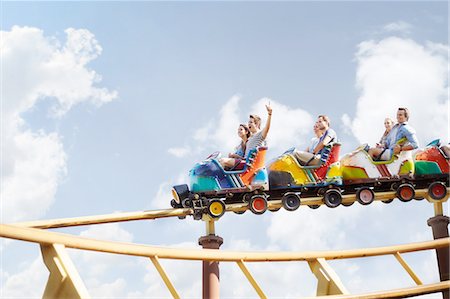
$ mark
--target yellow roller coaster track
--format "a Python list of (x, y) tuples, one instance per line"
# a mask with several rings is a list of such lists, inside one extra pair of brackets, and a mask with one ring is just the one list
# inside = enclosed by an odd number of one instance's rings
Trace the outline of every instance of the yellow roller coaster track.
[[(247, 267), (246, 263), (265, 262), (307, 262), (312, 272), (317, 279), (317, 298), (402, 298), (440, 292), (447, 296), (450, 288), (450, 280), (446, 280), (429, 284), (424, 283), (403, 258), (402, 254), (427, 250), (444, 251), (448, 257), (450, 238), (440, 238), (432, 241), (374, 248), (334, 251), (298, 252), (248, 252), (226, 251), (211, 249), (189, 249), (165, 248), (145, 245), (96, 240), (67, 234), (47, 231), (42, 229), (114, 222), (173, 217), (184, 217), (192, 214), (192, 210), (186, 208), (110, 214), (104, 215), (7, 224), (0, 224), (0, 233), (1, 237), (36, 243), (40, 244), (44, 262), (49, 270), (50, 274), (44, 293), (43, 298), (90, 298), (87, 290), (76, 269), (65, 250), (67, 248), (149, 258), (157, 270), (173, 298), (181, 298), (173, 283), (158, 260), (163, 259), (203, 261), (204, 266), (218, 261), (236, 263), (260, 298), (268, 298)], [(327, 261), (345, 259), (362, 258), (391, 255), (396, 259), (411, 278), (415, 285), (403, 288), (356, 295), (350, 293)], [(211, 237), (221, 238), (214, 235), (214, 220), (205, 216), (207, 234), (206, 238)], [(244, 211), (248, 209), (247, 203), (227, 205), (226, 211)], [(436, 217), (442, 217), (442, 202), (447, 200), (448, 196), (440, 202), (433, 202)], [(384, 200), (394, 198), (395, 192), (384, 192), (375, 195), (377, 200)], [(319, 198), (311, 198), (301, 203), (306, 205), (313, 204), (323, 204)], [(282, 206), (280, 201), (271, 201), (268, 207), (276, 209)], [(354, 197), (348, 196), (342, 200), (347, 203), (355, 201)], [(423, 190), (418, 190), (417, 195), (427, 197)]]

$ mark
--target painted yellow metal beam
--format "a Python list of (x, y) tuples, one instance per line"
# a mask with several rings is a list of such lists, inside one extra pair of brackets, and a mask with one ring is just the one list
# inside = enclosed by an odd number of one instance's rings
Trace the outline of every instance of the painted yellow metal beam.
[(150, 258), (153, 264), (157, 270), (173, 297), (173, 298), (178, 299), (180, 299), (181, 298), (177, 292), (173, 284), (170, 280), (165, 271), (160, 263), (158, 257), (156, 256), (150, 257)]
[(411, 277), (417, 285), (423, 285), (423, 283), (415, 273), (412, 269), (406, 262), (402, 257), (399, 252), (398, 252), (394, 254), (395, 257), (406, 271)]
[(247, 279), (255, 290), (260, 298), (265, 299), (269, 298), (264, 294), (264, 293), (262, 289), (251, 274), (250, 272), (244, 263), (244, 261), (242, 260), (240, 260), (236, 262), (246, 277)]
[(450, 238), (442, 238), (437, 240), (399, 245), (374, 248), (350, 250), (332, 251), (296, 252), (242, 252), (228, 251), (187, 249), (167, 248), (136, 244), (97, 240), (37, 229), (13, 226), (13, 225), (0, 224), (0, 236), (2, 237), (38, 243), (51, 244), (64, 244), (66, 247), (87, 250), (146, 257), (157, 256), (166, 259), (203, 260), (216, 261), (238, 261), (242, 260), (248, 262), (283, 261), (306, 261), (319, 258), (329, 259), (361, 258), (359, 257), (377, 256), (390, 254), (410, 252), (440, 248), (449, 247), (450, 243)]
[(441, 292), (450, 288), (450, 281), (445, 281), (443, 282), (435, 283), (405, 288), (385, 291), (374, 292), (361, 294), (339, 295), (323, 296), (303, 298), (301, 299), (366, 299), (392, 299), (403, 298), (428, 294)]
[(48, 220), (43, 220), (27, 222), (15, 223), (14, 225), (23, 227), (44, 228), (42, 229), (55, 228), (77, 226), (96, 224), (119, 222), (141, 220), (151, 220), (161, 218), (184, 216), (192, 214), (192, 209), (186, 208), (181, 209), (169, 209), (133, 212), (117, 213), (101, 215), (79, 217)]
[(54, 244), (50, 245), (41, 245), (41, 250), (44, 262), (50, 273), (46, 287), (44, 291), (43, 298), (48, 299), (68, 298), (77, 299), (86, 299), (90, 298), (87, 290), (70, 258), (66, 252), (64, 246), (59, 244)]
[[(183, 208), (179, 209), (169, 209), (146, 211), (130, 212), (91, 216), (36, 221), (16, 223), (13, 225), (25, 227), (42, 228), (45, 229), (96, 224), (142, 220), (148, 220), (160, 218), (175, 217), (182, 217), (193, 214), (193, 210), (189, 208)], [(379, 192), (375, 193), (375, 200), (386, 200), (396, 198), (396, 191), (389, 191), (387, 192)], [(301, 205), (323, 205), (322, 197), (301, 198)], [(238, 203), (236, 204), (230, 204), (226, 205), (226, 211), (244, 211), (248, 209), (248, 203)], [(446, 198), (437, 203), (433, 201), (435, 209), (435, 214), (442, 215), (442, 202), (445, 202), (450, 196), (450, 188), (447, 188), (447, 194)], [(347, 194), (342, 196), (342, 203), (348, 203), (357, 201), (355, 194)], [(282, 207), (281, 200), (273, 200), (268, 202), (268, 207), (274, 209)], [(427, 189), (415, 190), (416, 197), (429, 198)]]
[(309, 260), (308, 263), (311, 270), (318, 280), (317, 291), (317, 295), (328, 295), (345, 294), (349, 294), (348, 290), (345, 287), (334, 270), (331, 267), (323, 258), (317, 258), (319, 259)]

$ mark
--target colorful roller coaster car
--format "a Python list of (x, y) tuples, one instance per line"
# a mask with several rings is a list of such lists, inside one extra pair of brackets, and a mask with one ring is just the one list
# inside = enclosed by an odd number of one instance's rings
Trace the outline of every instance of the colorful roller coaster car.
[(441, 201), (447, 197), (447, 188), (449, 185), (449, 179), (450, 159), (440, 147), (440, 140), (435, 140), (430, 143), (421, 151), (416, 154), (415, 159), (415, 183), (421, 188), (428, 188), (427, 200), (432, 201)]
[[(340, 186), (342, 186), (342, 178), (338, 160), (341, 145), (338, 143), (333, 143), (325, 147), (321, 155), (321, 161), (319, 165), (311, 166), (302, 166), (294, 154), (295, 149), (290, 149), (278, 158), (268, 166), (271, 195), (274, 198), (281, 198), (284, 209), (292, 211), (298, 208), (301, 202), (301, 197), (306, 197), (323, 196), (323, 200), (326, 205), (330, 207), (336, 207), (341, 203), (342, 199)], [(316, 209), (319, 206), (309, 206)]]
[(194, 209), (194, 218), (201, 217), (205, 210), (211, 217), (216, 218), (221, 217), (225, 211), (225, 204), (236, 203), (249, 202), (250, 210), (257, 214), (261, 214), (265, 212), (267, 208), (267, 200), (268, 196), (265, 192), (269, 188), (267, 172), (265, 165), (265, 156), (267, 151), (267, 147), (259, 147), (250, 151), (245, 161), (235, 167), (231, 170), (224, 170), (220, 164), (218, 159), (220, 154), (217, 152), (211, 155), (205, 160), (196, 164), (189, 172), (190, 186), (184, 185), (178, 185), (173, 187), (172, 194), (174, 198), (171, 203), (173, 207), (188, 207)]
[[(397, 155), (393, 155), (391, 159), (387, 161), (374, 161), (364, 148), (363, 145), (353, 152), (348, 154), (341, 158), (341, 168), (345, 190), (350, 193), (356, 192), (356, 197), (359, 202), (364, 205), (370, 204), (375, 198), (374, 192), (387, 191), (395, 190), (398, 198), (402, 201), (406, 202), (415, 198), (415, 189), (429, 188), (434, 189), (436, 194), (441, 194), (445, 192), (441, 199), (445, 197), (447, 190), (444, 182), (446, 177), (448, 180), (448, 158), (445, 163), (445, 157), (438, 153), (438, 149), (431, 147), (427, 147), (423, 152), (416, 155), (416, 162), (411, 151), (402, 151)], [(432, 186), (431, 185), (438, 178), (441, 182)], [(443, 169), (437, 167), (438, 163), (444, 167)], [(383, 202), (388, 203), (392, 201), (392, 199)]]

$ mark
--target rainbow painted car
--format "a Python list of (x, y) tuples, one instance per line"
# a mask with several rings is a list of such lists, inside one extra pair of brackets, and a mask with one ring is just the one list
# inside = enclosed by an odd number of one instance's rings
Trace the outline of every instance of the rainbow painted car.
[(232, 170), (224, 170), (218, 161), (220, 153), (216, 152), (203, 161), (195, 165), (189, 172), (190, 186), (186, 185), (177, 185), (172, 188), (172, 194), (174, 198), (170, 204), (174, 207), (189, 207), (197, 211), (201, 212), (206, 210), (209, 215), (215, 218), (222, 216), (225, 211), (224, 199), (227, 204), (232, 203), (236, 203), (249, 202), (250, 208), (255, 214), (259, 214), (264, 213), (267, 208), (267, 201), (268, 195), (264, 192), (269, 189), (268, 177), (265, 165), (265, 158), (268, 147), (259, 147), (250, 151), (245, 161), (237, 166)]

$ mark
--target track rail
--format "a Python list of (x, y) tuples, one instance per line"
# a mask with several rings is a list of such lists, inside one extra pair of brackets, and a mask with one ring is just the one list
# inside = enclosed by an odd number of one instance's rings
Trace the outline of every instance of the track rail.
[[(44, 298), (58, 298), (62, 297), (81, 298), (89, 298), (89, 295), (64, 248), (70, 248), (84, 250), (149, 258), (152, 262), (169, 290), (173, 298), (181, 298), (158, 259), (234, 262), (238, 265), (260, 298), (268, 298), (249, 271), (244, 262), (272, 262), (303, 261), (307, 262), (319, 281), (317, 295), (326, 294), (328, 296), (320, 296), (312, 298), (360, 299), (403, 298), (420, 295), (448, 291), (450, 287), (450, 281), (445, 281), (429, 284), (422, 284), (415, 274), (409, 267), (402, 264), (400, 254), (405, 253), (444, 248), (450, 248), (450, 238), (444, 238), (431, 241), (383, 247), (351, 250), (307, 252), (249, 252), (221, 251), (213, 249), (187, 249), (167, 248), (138, 244), (97, 240), (39, 229), (5, 224), (0, 224), (0, 237), (8, 238), (30, 242), (39, 243), (45, 263), (50, 271), (49, 279), (44, 294)], [(417, 286), (400, 289), (353, 295), (348, 292), (325, 260), (332, 260), (370, 257), (394, 254), (415, 281)]]
[(327, 260), (367, 257), (419, 251), (440, 248), (449, 247), (450, 243), (450, 238), (444, 238), (431, 241), (384, 247), (336, 251), (302, 252), (249, 252), (223, 251), (208, 249), (185, 249), (167, 248), (137, 244), (97, 240), (60, 233), (31, 228), (20, 227), (12, 225), (0, 224), (0, 236), (13, 239), (43, 244), (61, 244), (69, 248), (86, 250), (146, 257), (157, 256), (161, 259), (207, 260), (210, 261), (225, 261), (234, 262), (238, 261), (255, 262), (278, 261), (276, 262), (291, 261), (306, 261), (319, 258), (323, 258)]
[[(117, 222), (121, 222), (141, 220), (152, 220), (160, 218), (177, 217), (183, 217), (194, 214), (193, 209), (189, 208), (180, 208), (176, 209), (166, 209), (146, 211), (128, 212), (101, 215), (67, 218), (48, 220), (43, 220), (15, 223), (14, 225), (22, 227), (43, 228), (43, 229), (69, 227)], [(382, 201), (396, 198), (396, 191), (391, 191), (387, 192), (375, 192), (375, 201)], [(324, 205), (322, 197), (310, 197), (308, 198), (302, 198), (301, 205), (303, 206), (314, 205)], [(238, 212), (248, 210), (248, 203), (237, 203), (226, 205), (226, 212), (234, 211)], [(342, 195), (342, 203), (349, 204), (357, 201), (355, 194)], [(277, 209), (282, 207), (282, 203), (281, 200), (270, 200), (268, 203), (268, 209)], [(416, 196), (426, 198), (428, 195), (428, 189), (421, 189), (416, 191)], [(450, 188), (448, 188), (448, 194), (450, 194)], [(447, 198), (440, 202), (447, 200), (448, 195)]]

